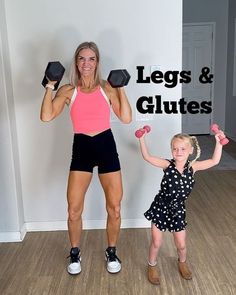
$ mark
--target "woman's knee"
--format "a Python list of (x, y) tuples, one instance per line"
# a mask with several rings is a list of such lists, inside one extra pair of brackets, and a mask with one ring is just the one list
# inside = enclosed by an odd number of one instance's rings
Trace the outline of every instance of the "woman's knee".
[(77, 208), (70, 205), (68, 207), (68, 217), (69, 221), (79, 221), (81, 218), (82, 213), (83, 209), (82, 208), (78, 208), (77, 206)]
[(122, 188), (115, 190), (106, 191), (106, 207), (108, 215), (113, 218), (119, 219), (120, 217), (121, 206), (122, 194)]
[(116, 204), (118, 205), (108, 206), (107, 207), (107, 212), (109, 216), (110, 217), (114, 219), (120, 219), (120, 214), (121, 208), (120, 204)]

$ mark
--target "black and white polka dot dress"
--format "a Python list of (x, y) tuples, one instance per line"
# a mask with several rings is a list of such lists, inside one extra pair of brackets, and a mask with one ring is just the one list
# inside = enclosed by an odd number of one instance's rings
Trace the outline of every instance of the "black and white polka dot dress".
[(164, 175), (161, 182), (161, 187), (159, 193), (155, 197), (150, 207), (144, 214), (146, 218), (156, 225), (159, 230), (164, 231), (177, 232), (182, 230), (186, 228), (187, 223), (185, 219), (186, 215), (185, 202), (192, 190), (194, 184), (193, 171), (192, 167), (189, 167), (189, 161), (187, 161), (184, 167), (184, 170), (182, 174), (176, 169), (175, 165), (175, 161), (172, 159), (169, 166), (164, 170)]

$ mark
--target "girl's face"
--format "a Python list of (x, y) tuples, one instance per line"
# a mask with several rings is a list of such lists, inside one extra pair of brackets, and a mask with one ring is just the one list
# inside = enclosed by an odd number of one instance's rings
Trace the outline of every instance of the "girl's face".
[(79, 53), (77, 59), (77, 66), (81, 76), (87, 76), (94, 75), (97, 65), (97, 60), (96, 55), (93, 50), (92, 50), (88, 48), (86, 49), (82, 49)]
[(191, 144), (188, 139), (178, 139), (178, 138), (173, 140), (171, 148), (172, 152), (172, 155), (175, 160), (181, 162), (179, 161), (183, 161), (186, 162), (189, 156), (189, 155), (193, 153), (193, 148), (191, 145)]

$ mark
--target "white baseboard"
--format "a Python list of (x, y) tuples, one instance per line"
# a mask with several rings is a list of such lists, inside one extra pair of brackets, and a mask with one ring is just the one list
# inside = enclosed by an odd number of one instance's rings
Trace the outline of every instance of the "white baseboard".
[[(40, 231), (52, 231), (63, 230), (67, 230), (67, 221), (58, 221), (54, 222), (33, 222), (24, 224), (26, 225), (27, 232)], [(150, 222), (144, 219), (123, 219), (121, 223), (121, 228), (145, 228), (150, 227)], [(87, 230), (94, 229), (105, 229), (106, 227), (106, 220), (84, 220), (83, 223), (83, 229)]]
[(1, 243), (10, 242), (22, 242), (27, 232), (25, 225), (24, 223), (20, 231), (12, 232), (0, 232), (0, 241)]
[(67, 228), (67, 221), (57, 221), (53, 222), (30, 222), (25, 223), (27, 231), (27, 232), (44, 231), (51, 231), (66, 230)]
[(0, 241), (1, 243), (8, 242), (20, 242), (22, 241), (20, 232), (1, 232), (0, 235)]
[[(46, 231), (54, 231), (67, 230), (67, 221), (57, 221), (55, 222), (33, 222), (25, 223), (22, 228), (20, 232), (4, 232), (0, 233), (0, 242), (22, 242), (27, 232)], [(123, 219), (121, 223), (121, 228), (149, 228), (150, 226), (150, 222), (144, 219)], [(83, 223), (83, 229), (87, 230), (94, 229), (105, 229), (106, 227), (106, 220), (84, 220)]]
[(142, 219), (123, 219), (121, 223), (121, 228), (149, 228), (151, 226), (151, 222), (147, 220), (144, 218)]

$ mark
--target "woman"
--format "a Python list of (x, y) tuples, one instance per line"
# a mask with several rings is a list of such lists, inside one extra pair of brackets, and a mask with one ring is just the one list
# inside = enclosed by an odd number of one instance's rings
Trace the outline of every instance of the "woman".
[(77, 274), (81, 272), (80, 255), (80, 243), (82, 228), (82, 216), (85, 195), (91, 181), (93, 172), (93, 167), (98, 165), (98, 173), (100, 182), (105, 194), (107, 215), (107, 236), (108, 246), (105, 252), (108, 273), (118, 273), (121, 269), (121, 262), (116, 253), (116, 246), (119, 234), (121, 221), (120, 212), (120, 205), (123, 193), (120, 166), (116, 145), (110, 127), (110, 105), (118, 118), (124, 123), (130, 123), (132, 118), (132, 111), (127, 97), (123, 88), (112, 88), (107, 81), (101, 80), (99, 69), (100, 57), (97, 45), (93, 42), (84, 42), (77, 47), (74, 56), (70, 84), (63, 85), (56, 93), (54, 99), (52, 93), (56, 81), (48, 81), (41, 109), (41, 120), (47, 122), (52, 120), (62, 112), (65, 105), (70, 106), (70, 113), (74, 132), (74, 136), (72, 158), (68, 182), (67, 196), (68, 206), (68, 224), (69, 236), (71, 244), (70, 259), (70, 263), (67, 269), (70, 274)]

